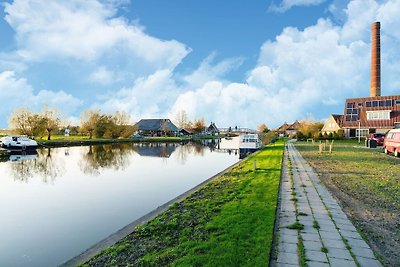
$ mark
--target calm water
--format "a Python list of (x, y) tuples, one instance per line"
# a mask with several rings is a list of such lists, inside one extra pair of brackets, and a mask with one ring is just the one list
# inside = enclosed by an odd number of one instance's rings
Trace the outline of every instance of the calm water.
[(23, 159), (14, 156), (9, 160), (0, 162), (0, 266), (55, 266), (64, 262), (133, 221), (238, 161), (238, 155), (220, 152), (203, 146), (166, 144), (142, 145), (125, 144), (47, 149), (38, 150), (38, 155), (27, 156)]

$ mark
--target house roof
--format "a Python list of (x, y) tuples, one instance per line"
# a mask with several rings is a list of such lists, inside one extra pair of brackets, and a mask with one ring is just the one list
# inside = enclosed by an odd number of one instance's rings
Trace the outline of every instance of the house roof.
[(180, 130), (168, 119), (142, 119), (134, 126), (136, 126), (138, 130), (145, 131), (163, 131), (166, 126), (170, 130), (168, 131), (176, 132)]
[(341, 127), (343, 123), (343, 115), (335, 114), (330, 115), (333, 117), (337, 124)]
[(280, 126), (277, 130), (278, 132), (282, 132), (286, 131), (286, 130), (290, 125), (285, 122), (285, 123)]
[(301, 123), (300, 122), (296, 120), (293, 124), (289, 126), (286, 130), (297, 130), (301, 127)]
[(210, 132), (219, 132), (219, 130), (216, 126), (215, 123), (211, 122), (210, 126), (207, 128), (207, 131)]

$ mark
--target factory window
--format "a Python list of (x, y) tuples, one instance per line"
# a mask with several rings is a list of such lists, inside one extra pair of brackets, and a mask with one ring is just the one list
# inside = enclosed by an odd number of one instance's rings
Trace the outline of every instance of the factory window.
[(389, 120), (390, 118), (390, 110), (385, 110), (381, 111), (367, 111), (367, 120)]
[(347, 104), (347, 108), (354, 108), (354, 102), (348, 102)]

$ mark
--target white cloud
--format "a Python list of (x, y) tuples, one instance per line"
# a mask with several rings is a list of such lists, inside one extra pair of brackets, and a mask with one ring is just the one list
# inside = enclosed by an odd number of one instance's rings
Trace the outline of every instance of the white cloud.
[(282, 0), (280, 4), (276, 5), (277, 4), (272, 3), (269, 8), (270, 11), (279, 12), (283, 13), (284, 12), (285, 12), (293, 7), (298, 6), (310, 6), (317, 5), (321, 4), (327, 0)]
[(175, 99), (178, 93), (178, 87), (172, 77), (171, 71), (166, 69), (164, 70), (160, 70), (149, 76), (138, 78), (131, 87), (127, 87), (115, 92), (110, 92), (102, 97), (92, 108), (98, 108), (105, 112), (124, 111), (129, 113), (135, 121), (141, 118), (157, 118), (163, 115), (169, 108), (170, 103)]
[(259, 122), (265, 122), (272, 127), (277, 127), (285, 121), (290, 121), (305, 119), (311, 115), (319, 119), (326, 118), (332, 113), (342, 113), (344, 100), (351, 97), (369, 96), (371, 23), (381, 19), (382, 95), (399, 94), (398, 88), (400, 73), (397, 65), (400, 61), (399, 50), (400, 37), (395, 29), (400, 27), (400, 19), (395, 14), (400, 14), (400, 5), (398, 1), (387, 1), (379, 5), (374, 1), (354, 0), (349, 3), (345, 11), (347, 17), (342, 26), (336, 25), (328, 19), (319, 19), (317, 23), (302, 30), (292, 27), (287, 27), (273, 40), (266, 41), (261, 48), (257, 66), (249, 71), (246, 84), (210, 82), (199, 88), (194, 88), (179, 95), (171, 111), (185, 109), (193, 116), (203, 116), (224, 126), (241, 123), (254, 128)]
[(18, 48), (17, 54), (24, 60), (37, 62), (50, 61), (67, 58), (88, 61), (92, 61), (111, 56), (115, 57), (126, 58), (137, 63), (149, 64), (153, 69), (174, 68), (185, 57), (190, 50), (184, 45), (174, 40), (168, 41), (163, 41), (145, 34), (140, 26), (130, 23), (121, 17), (116, 17), (117, 7), (112, 0), (105, 3), (95, 0), (81, 1), (77, 0), (65, 1), (49, 1), (17, 0), (12, 3), (5, 3), (5, 19), (15, 31)]
[(115, 81), (116, 79), (115, 74), (112, 72), (114, 71), (108, 70), (105, 66), (101, 66), (94, 70), (89, 76), (89, 80), (95, 83), (98, 83), (104, 85), (108, 85)]
[[(33, 111), (40, 111), (46, 104), (50, 107), (62, 108), (63, 115), (67, 115), (68, 116), (74, 113), (78, 107), (82, 105), (82, 101), (62, 91), (55, 92), (46, 90), (42, 90), (35, 94), (33, 89), (26, 79), (17, 77), (14, 71), (5, 71), (0, 73), (0, 95), (3, 100), (0, 106), (0, 117), (4, 118), (8, 118), (15, 109), (22, 108), (28, 108)], [(3, 123), (1, 127), (5, 126)]]
[(223, 60), (213, 65), (213, 61), (215, 61), (216, 53), (213, 53), (203, 60), (198, 68), (194, 71), (188, 75), (187, 75), (182, 78), (187, 84), (187, 86), (192, 88), (201, 86), (205, 83), (211, 80), (219, 79), (223, 78), (224, 75), (237, 68), (243, 63), (243, 58), (231, 58)]

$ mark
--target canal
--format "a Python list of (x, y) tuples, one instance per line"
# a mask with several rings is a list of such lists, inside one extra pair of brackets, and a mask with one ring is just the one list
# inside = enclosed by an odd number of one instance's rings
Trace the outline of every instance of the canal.
[(36, 155), (16, 156), (0, 160), (0, 266), (56, 266), (70, 259), (123, 227), (238, 161), (240, 157), (233, 151), (219, 148), (212, 144), (205, 146), (194, 144), (134, 144), (102, 145), (64, 148), (38, 149)]

